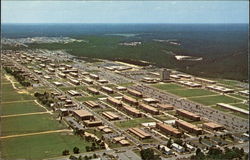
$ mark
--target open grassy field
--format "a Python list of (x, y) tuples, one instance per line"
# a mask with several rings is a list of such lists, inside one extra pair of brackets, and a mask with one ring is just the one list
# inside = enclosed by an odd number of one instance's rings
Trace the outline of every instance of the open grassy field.
[(198, 96), (213, 95), (217, 93), (208, 90), (202, 89), (186, 89), (184, 90), (168, 90), (168, 92), (169, 92), (176, 95), (183, 97), (193, 97)]
[(245, 100), (249, 99), (247, 98), (249, 97), (237, 94), (228, 94), (234, 97), (239, 98)]
[(22, 116), (10, 117), (2, 118), (1, 125), (2, 132), (1, 135), (3, 136), (20, 134), (38, 132), (47, 131), (51, 130), (55, 130), (65, 128), (65, 126), (57, 121), (49, 114), (39, 114), (35, 115), (30, 115)]
[(203, 104), (208, 106), (217, 104), (218, 103), (235, 103), (240, 102), (240, 100), (236, 99), (223, 95), (219, 95), (217, 96), (202, 97), (192, 98), (188, 98), (191, 100), (195, 102)]
[(30, 113), (37, 112), (41, 112), (45, 111), (45, 109), (36, 104), (34, 101), (28, 101), (30, 102), (26, 101), (28, 102), (19, 102), (7, 103), (3, 103), (1, 106), (1, 115), (6, 115), (19, 114)]
[(132, 120), (123, 121), (115, 122), (115, 125), (121, 128), (127, 129), (126, 128), (136, 127), (140, 125), (142, 123), (151, 122), (155, 121), (149, 118), (135, 118)]
[(77, 146), (80, 150), (80, 152), (85, 152), (85, 147), (87, 146), (91, 146), (91, 144), (90, 143), (85, 141), (79, 137), (74, 135), (66, 135), (66, 133), (49, 133), (51, 134), (47, 134), (28, 136), (21, 137), (2, 139), (1, 142), (1, 149), (2, 155), (1, 153), (2, 158), (6, 160), (11, 159), (30, 159), (35, 160), (54, 157), (61, 156), (63, 150), (68, 149), (72, 155), (73, 151), (73, 148)]
[(157, 115), (153, 117), (161, 121), (171, 120), (174, 119), (170, 117), (165, 115)]
[(184, 89), (186, 88), (182, 86), (177, 84), (171, 83), (168, 83), (164, 84), (156, 84), (152, 85), (152, 86), (162, 90), (168, 90), (166, 91), (171, 90), (180, 89)]

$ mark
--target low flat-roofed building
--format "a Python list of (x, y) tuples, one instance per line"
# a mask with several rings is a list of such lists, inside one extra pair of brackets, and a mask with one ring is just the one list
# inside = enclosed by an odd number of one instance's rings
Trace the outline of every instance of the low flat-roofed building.
[(99, 78), (99, 76), (95, 74), (89, 74), (89, 77), (93, 79), (98, 80)]
[(241, 113), (247, 115), (249, 115), (249, 111), (244, 109), (238, 108), (238, 107), (223, 103), (217, 103), (217, 106), (219, 106), (223, 108), (228, 109), (232, 111)]
[(197, 134), (198, 135), (202, 134), (202, 129), (197, 127), (197, 126), (182, 120), (176, 120), (175, 123), (175, 125), (186, 130), (187, 131), (191, 133)]
[(98, 95), (99, 93), (100, 92), (96, 89), (92, 87), (88, 87), (87, 90), (89, 92), (92, 94)]
[(202, 78), (195, 77), (195, 81), (197, 81), (201, 83), (212, 84), (216, 84), (216, 82), (214, 81)]
[(123, 146), (125, 146), (129, 145), (129, 142), (127, 140), (124, 139), (118, 142)]
[(182, 133), (177, 129), (172, 127), (172, 126), (162, 123), (156, 123), (156, 128), (160, 130), (166, 134), (169, 135), (176, 137), (181, 137)]
[(103, 91), (109, 94), (110, 94), (114, 93), (113, 89), (110, 88), (105, 86), (102, 86), (101, 89)]
[(100, 79), (96, 81), (103, 84), (105, 83), (108, 83), (108, 81), (104, 79)]
[(203, 128), (210, 130), (217, 130), (215, 131), (220, 130), (224, 129), (225, 128), (221, 125), (213, 122), (209, 122), (207, 123), (203, 123)]
[(244, 95), (245, 96), (249, 96), (249, 90), (242, 90), (244, 91), (240, 91), (237, 93)]
[(78, 77), (78, 73), (70, 72), (69, 75), (73, 77)]
[(178, 74), (179, 77), (186, 79), (191, 79), (193, 77), (190, 75), (182, 74)]
[(43, 74), (42, 73), (42, 72), (38, 70), (34, 70), (35, 73), (39, 75)]
[(151, 98), (143, 98), (143, 100), (144, 102), (149, 104), (154, 103), (158, 103), (159, 101), (157, 99)]
[(55, 82), (52, 83), (55, 84), (56, 86), (60, 86), (64, 85), (60, 82), (55, 81)]
[(126, 113), (135, 117), (141, 117), (142, 116), (141, 112), (137, 109), (127, 105), (122, 105), (122, 108)]
[(233, 89), (222, 87), (223, 86), (209, 85), (211, 86), (206, 86), (207, 89), (208, 87), (208, 89), (223, 93), (232, 93), (235, 91)]
[(119, 120), (120, 119), (119, 116), (112, 112), (109, 111), (101, 113), (107, 118), (110, 120)]
[(60, 95), (61, 96), (57, 96), (57, 99), (61, 101), (64, 101), (68, 98), (66, 96)]
[(68, 79), (71, 81), (69, 82), (75, 85), (80, 85), (80, 81), (79, 81), (75, 79)]
[(181, 77), (177, 75), (170, 75), (170, 78), (175, 79), (180, 79)]
[(197, 115), (191, 112), (187, 111), (183, 109), (176, 109), (176, 112), (177, 114), (189, 119), (196, 121), (200, 121), (200, 116)]
[(90, 74), (88, 73), (90, 72), (82, 72), (81, 74), (85, 76)]
[(66, 78), (66, 74), (60, 72), (59, 74), (58, 72), (58, 76), (62, 78)]
[(181, 152), (185, 152), (185, 148), (175, 143), (174, 142), (171, 146), (173, 150), (174, 150), (181, 153)]
[(94, 118), (94, 116), (89, 112), (85, 110), (73, 110), (72, 112), (73, 116), (79, 120), (89, 120)]
[(74, 90), (68, 90), (70, 91), (66, 91), (72, 96), (81, 96), (81, 93), (78, 92)]
[(93, 84), (94, 81), (88, 78), (84, 78), (82, 81), (85, 83), (89, 84)]
[(122, 98), (123, 101), (132, 105), (138, 105), (138, 101), (134, 98), (124, 95)]
[(65, 104), (72, 104), (73, 103), (71, 99), (66, 99), (65, 102)]
[(144, 77), (140, 80), (143, 82), (148, 83), (156, 83), (160, 80), (159, 79), (148, 77)]
[(44, 75), (44, 78), (47, 79), (52, 79), (50, 76), (46, 75)]
[(202, 87), (202, 85), (201, 84), (189, 81), (176, 81), (177, 83), (185, 86), (195, 88)]
[(64, 104), (65, 109), (66, 108), (71, 108), (76, 107), (78, 106), (74, 103), (70, 104)]
[(59, 114), (62, 116), (68, 116), (69, 112), (68, 109), (64, 108), (60, 108), (59, 110)]
[(55, 69), (50, 67), (48, 67), (48, 71), (51, 72), (55, 72)]
[(107, 101), (113, 105), (118, 106), (122, 106), (122, 105), (121, 101), (117, 99), (112, 97), (108, 97), (107, 100)]
[(97, 103), (93, 101), (87, 101), (83, 102), (83, 103), (92, 108), (97, 108), (101, 106)]
[(120, 91), (124, 91), (128, 89), (127, 88), (122, 86), (119, 86), (115, 88)]
[(171, 105), (167, 104), (157, 104), (157, 107), (162, 110), (172, 110), (175, 108)]
[(151, 135), (138, 128), (130, 128), (127, 130), (131, 132), (140, 138), (141, 139), (146, 139), (151, 138)]
[(101, 126), (102, 125), (102, 121), (98, 120), (84, 120), (83, 122), (85, 126), (90, 127), (94, 127)]
[(44, 64), (40, 64), (38, 65), (42, 68), (45, 68), (47, 66)]
[(158, 115), (159, 114), (159, 110), (154, 107), (150, 106), (146, 104), (140, 103), (139, 106), (139, 108), (143, 109), (144, 111), (150, 113), (154, 115)]
[(164, 145), (159, 145), (160, 150), (162, 150), (164, 154), (168, 155), (173, 154), (172, 150), (166, 146)]
[(141, 97), (139, 98), (143, 97), (142, 93), (138, 91), (131, 89), (127, 89), (127, 92), (132, 95), (137, 97)]

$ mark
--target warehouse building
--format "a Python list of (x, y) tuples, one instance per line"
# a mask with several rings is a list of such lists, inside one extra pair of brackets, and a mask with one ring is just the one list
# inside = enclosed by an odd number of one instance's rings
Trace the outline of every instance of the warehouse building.
[(72, 114), (76, 119), (81, 120), (89, 120), (94, 118), (94, 116), (89, 112), (85, 110), (74, 110), (73, 109)]
[(127, 88), (122, 86), (119, 86), (115, 88), (120, 91), (124, 91), (128, 89)]
[(96, 81), (100, 83), (103, 84), (108, 83), (108, 81), (104, 79), (100, 79)]
[(146, 112), (150, 113), (154, 115), (158, 115), (159, 114), (159, 110), (158, 110), (155, 108), (146, 104), (141, 103), (139, 104), (139, 108), (140, 108)]
[(115, 106), (119, 106), (118, 107), (122, 106), (122, 102), (121, 104), (120, 100), (118, 100), (112, 97), (108, 97), (107, 100), (108, 102)]
[(127, 105), (123, 105), (122, 108), (126, 113), (135, 117), (141, 117), (142, 115), (140, 111), (135, 108), (132, 107)]
[(175, 137), (179, 137), (177, 138), (181, 137), (182, 133), (177, 129), (172, 127), (172, 126), (162, 123), (156, 123), (156, 128), (160, 130), (164, 133), (168, 135), (174, 136)]
[(151, 135), (138, 128), (130, 128), (127, 130), (134, 134), (141, 139), (146, 139), (151, 138)]
[(66, 74), (60, 72), (59, 74), (58, 72), (58, 76), (62, 78), (66, 78)]
[(88, 127), (94, 127), (101, 126), (102, 125), (102, 121), (98, 120), (86, 120), (82, 122), (84, 123), (83, 124)]
[(167, 104), (157, 104), (157, 108), (161, 109), (162, 110), (172, 110), (175, 108), (171, 105)]
[(93, 101), (87, 101), (83, 102), (83, 103), (92, 108), (96, 108), (100, 107), (99, 104)]
[(225, 128), (221, 125), (213, 122), (207, 122), (209, 123), (204, 123), (203, 126), (204, 130), (205, 129), (216, 131), (224, 129)]
[(78, 92), (74, 90), (68, 90), (70, 91), (66, 91), (72, 96), (81, 96), (81, 93)]
[(185, 121), (180, 120), (176, 120), (175, 123), (175, 125), (179, 127), (184, 129), (189, 132), (192, 133), (199, 135), (202, 134), (202, 129), (197, 127), (197, 126), (192, 124)]
[(140, 97), (143, 97), (142, 93), (138, 91), (130, 89), (127, 89), (128, 93), (134, 96), (142, 98)]
[(85, 83), (89, 84), (93, 84), (94, 81), (88, 78), (84, 78), (83, 81)]
[(187, 111), (183, 109), (177, 109), (176, 112), (177, 114), (186, 118), (196, 121), (200, 121), (200, 116), (197, 115), (191, 112)]
[(229, 105), (230, 104), (221, 103), (217, 103), (217, 106), (227, 109), (228, 109), (232, 111), (241, 113), (247, 115), (249, 115), (249, 111), (247, 110), (242, 109), (235, 106)]
[(202, 85), (201, 84), (188, 81), (175, 81), (178, 83), (185, 86), (195, 88), (202, 87)]
[(93, 79), (98, 80), (99, 78), (99, 76), (95, 74), (89, 74), (89, 77)]
[(156, 103), (160, 102), (156, 99), (152, 98), (144, 98), (143, 101), (148, 104)]
[(112, 112), (108, 111), (107, 112), (103, 112), (103, 115), (107, 118), (112, 121), (115, 120), (119, 120), (120, 119), (119, 116)]
[(80, 85), (80, 81), (79, 81), (75, 79), (69, 79), (72, 84), (76, 85)]
[(97, 95), (99, 94), (99, 91), (97, 89), (90, 87), (88, 87), (87, 90), (89, 92), (92, 94)]
[(113, 94), (114, 93), (113, 89), (110, 88), (105, 86), (103, 86), (102, 85), (101, 90), (109, 94)]
[(211, 85), (210, 86), (206, 86), (207, 89), (208, 87), (208, 89), (223, 93), (232, 93), (235, 91), (232, 89), (226, 88), (221, 86)]
[(195, 81), (197, 81), (201, 83), (212, 84), (216, 84), (216, 82), (214, 81), (202, 78), (195, 77)]
[(124, 95), (122, 98), (123, 101), (132, 105), (138, 105), (138, 101), (134, 98)]

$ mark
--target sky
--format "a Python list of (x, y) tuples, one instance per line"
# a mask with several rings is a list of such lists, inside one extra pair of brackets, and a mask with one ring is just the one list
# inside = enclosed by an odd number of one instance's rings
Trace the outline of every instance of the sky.
[(133, 1), (70, 1), (2, 1), (1, 10), (1, 19), (2, 23), (249, 23), (249, 1), (200, 1)]

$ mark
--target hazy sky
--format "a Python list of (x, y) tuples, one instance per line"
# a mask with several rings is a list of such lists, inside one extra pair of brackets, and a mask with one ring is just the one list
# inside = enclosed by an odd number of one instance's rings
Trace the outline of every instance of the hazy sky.
[(248, 11), (249, 9), (248, 1), (185, 1), (140, 1), (2, 1), (1, 15), (2, 23), (248, 23), (249, 19)]

